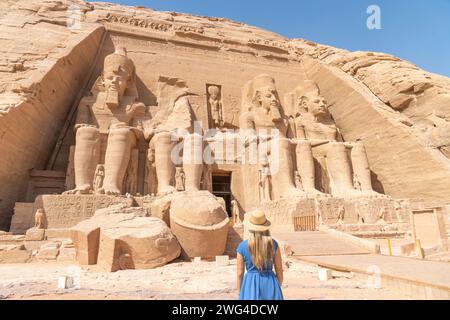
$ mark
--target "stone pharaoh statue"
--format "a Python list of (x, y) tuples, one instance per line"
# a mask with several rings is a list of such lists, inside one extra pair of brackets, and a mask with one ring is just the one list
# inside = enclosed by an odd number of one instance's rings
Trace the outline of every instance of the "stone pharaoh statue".
[(285, 197), (294, 196), (305, 196), (305, 193), (295, 187), (293, 159), (291, 152), (291, 143), (287, 136), (289, 123), (287, 118), (283, 113), (280, 103), (274, 79), (265, 73), (257, 76), (252, 80), (246, 83), (243, 92), (243, 104), (239, 121), (241, 130), (246, 135), (252, 136), (252, 132), (256, 134), (259, 161), (264, 161), (268, 160), (271, 176), (273, 200)]
[(142, 134), (141, 130), (132, 126), (133, 118), (136, 114), (145, 112), (145, 106), (138, 102), (138, 95), (136, 87), (136, 75), (134, 63), (127, 55), (126, 48), (118, 47), (115, 52), (105, 57), (103, 74), (92, 88), (92, 96), (84, 97), (79, 105), (75, 128), (76, 132), (76, 140), (74, 158), (75, 188), (66, 193), (88, 194), (92, 192), (96, 166), (101, 160), (100, 148), (101, 134), (107, 135), (107, 144), (105, 157), (103, 187), (97, 192), (115, 195), (122, 194), (122, 185), (127, 167), (130, 161), (131, 151), (135, 146), (137, 137)]
[[(330, 177), (331, 191), (334, 196), (382, 196), (372, 189), (371, 174), (365, 149), (362, 141), (350, 142), (338, 141), (340, 135), (328, 110), (324, 98), (319, 94), (319, 90), (316, 84), (309, 80), (305, 80), (297, 86), (293, 93), (295, 106), (297, 110), (295, 125), (296, 138), (297, 167), (302, 179), (303, 187), (307, 190), (314, 190), (314, 163), (311, 149), (315, 147), (315, 153), (326, 157), (327, 169)], [(354, 187), (354, 177), (359, 182)], [(350, 149), (350, 157), (346, 151)]]

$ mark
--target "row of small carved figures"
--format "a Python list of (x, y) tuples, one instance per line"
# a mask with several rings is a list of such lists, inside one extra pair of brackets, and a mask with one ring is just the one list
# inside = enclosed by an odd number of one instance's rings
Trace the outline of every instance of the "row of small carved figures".
[[(152, 21), (144, 19), (133, 18), (119, 15), (115, 15), (108, 13), (106, 17), (107, 21), (109, 22), (127, 24), (143, 28), (149, 28), (155, 30), (166, 32), (172, 29), (176, 31), (191, 32), (201, 34), (205, 33), (203, 27), (197, 27), (182, 25), (175, 25), (171, 24)], [(292, 47), (288, 45), (271, 40), (263, 39), (249, 39), (247, 43), (250, 44), (262, 45), (281, 49), (288, 50), (292, 49)]]
[(150, 28), (155, 30), (162, 31), (166, 32), (170, 30), (189, 32), (193, 32), (203, 34), (205, 30), (201, 27), (195, 27), (183, 25), (174, 25), (166, 23), (157, 22), (144, 19), (140, 19), (123, 16), (115, 15), (108, 13), (106, 17), (107, 21), (112, 22), (132, 25), (144, 28)]

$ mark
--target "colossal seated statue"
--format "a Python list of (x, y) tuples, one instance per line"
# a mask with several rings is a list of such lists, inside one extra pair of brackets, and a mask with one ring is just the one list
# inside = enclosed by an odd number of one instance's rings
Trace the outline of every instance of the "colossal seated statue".
[[(332, 195), (341, 197), (354, 196), (381, 196), (372, 189), (371, 174), (364, 146), (360, 140), (352, 143), (342, 141), (338, 130), (326, 106), (326, 102), (319, 92), (317, 85), (313, 81), (305, 80), (300, 83), (293, 92), (295, 106), (297, 110), (295, 125), (296, 143), (297, 165), (305, 190), (315, 189), (315, 177), (314, 162), (312, 154), (312, 147), (316, 154), (326, 157), (327, 172), (330, 178), (330, 186)], [(353, 184), (357, 176), (357, 187)], [(348, 154), (347, 149), (350, 149), (350, 160)]]
[(103, 187), (96, 192), (114, 195), (121, 194), (123, 181), (130, 159), (131, 151), (135, 146), (137, 138), (142, 135), (142, 131), (136, 127), (132, 126), (134, 116), (145, 111), (145, 106), (138, 102), (138, 95), (136, 87), (136, 76), (134, 64), (130, 58), (128, 58), (126, 48), (118, 47), (115, 52), (105, 57), (103, 74), (96, 82), (91, 91), (92, 95), (83, 98), (80, 102), (75, 126), (76, 134), (76, 140), (74, 156), (75, 188), (65, 193), (85, 194), (93, 192), (93, 184), (96, 168), (101, 160), (101, 134), (107, 134), (107, 142), (105, 157)]
[(157, 194), (161, 195), (170, 193), (176, 191), (176, 180), (175, 182), (176, 165), (182, 165), (184, 174), (184, 188), (186, 191), (199, 190), (203, 169), (203, 141), (202, 137), (199, 133), (193, 132), (193, 126), (194, 116), (188, 99), (189, 91), (184, 81), (176, 78), (160, 77), (158, 84), (158, 106), (159, 110), (152, 119), (143, 122), (144, 134), (145, 139), (149, 142), (149, 158), (154, 163), (147, 167), (154, 168), (157, 182)]
[[(146, 192), (151, 193), (157, 185), (157, 194), (163, 194), (175, 191), (174, 181), (176, 161), (182, 161), (186, 178), (186, 190), (199, 190), (202, 170), (202, 159), (188, 157), (193, 150), (202, 152), (202, 138), (192, 130), (193, 124), (192, 111), (187, 97), (188, 89), (184, 81), (174, 78), (160, 77), (158, 85), (158, 112), (152, 117), (143, 103), (138, 102), (138, 94), (136, 86), (136, 75), (134, 63), (128, 56), (125, 48), (119, 46), (114, 53), (105, 57), (103, 75), (97, 80), (91, 91), (92, 95), (83, 98), (79, 105), (75, 128), (76, 132), (76, 140), (74, 156), (75, 189), (67, 191), (68, 194), (88, 194), (93, 192), (114, 195), (123, 194), (125, 185), (129, 193), (137, 193), (137, 178), (128, 175), (137, 175), (137, 163), (130, 163), (132, 156), (132, 150), (136, 148), (138, 139), (145, 139), (149, 144), (148, 159), (150, 163), (146, 165)], [(96, 178), (96, 169), (102, 160), (101, 149), (101, 134), (108, 136), (104, 158), (104, 170), (101, 189)], [(181, 141), (181, 147), (178, 153), (173, 152), (175, 147)], [(182, 160), (176, 159), (176, 154), (182, 155)]]
[(241, 114), (239, 120), (240, 131), (244, 133), (245, 139), (249, 139), (256, 138), (257, 144), (257, 160), (259, 164), (267, 157), (270, 168), (273, 200), (293, 196), (306, 196), (303, 191), (295, 187), (293, 159), (291, 152), (291, 143), (287, 135), (289, 123), (281, 107), (274, 79), (265, 73), (257, 76), (252, 80), (246, 83), (243, 90), (242, 105)]

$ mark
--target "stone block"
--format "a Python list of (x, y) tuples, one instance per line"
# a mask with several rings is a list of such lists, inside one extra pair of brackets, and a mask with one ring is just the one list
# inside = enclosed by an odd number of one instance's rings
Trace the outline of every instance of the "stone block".
[(224, 255), (220, 256), (216, 256), (216, 266), (220, 267), (221, 266), (228, 266), (230, 262), (229, 260), (229, 256), (227, 255)]
[(98, 259), (98, 263), (104, 270), (113, 271), (129, 269), (147, 269), (161, 266), (175, 259), (180, 255), (181, 249), (177, 240), (167, 226), (161, 219), (153, 217), (137, 217), (130, 220), (125, 220), (116, 224), (112, 227), (101, 229)]
[(7, 251), (0, 251), (0, 263), (24, 263), (28, 262), (31, 258), (31, 251), (25, 250), (11, 250)]
[(92, 265), (97, 263), (98, 252), (99, 248), (100, 231), (100, 227), (94, 226), (90, 228), (86, 226), (85, 228), (73, 229), (71, 231), (71, 238), (74, 244), (76, 249), (76, 253), (77, 261), (82, 265)]
[(332, 271), (329, 269), (323, 268), (319, 268), (318, 272), (318, 276), (319, 280), (324, 281), (326, 281), (332, 279)]
[(36, 257), (40, 260), (56, 260), (57, 257), (59, 253), (59, 250), (54, 248), (49, 248), (45, 249), (40, 249)]
[(82, 195), (65, 195), (41, 195), (36, 198), (35, 203), (35, 207), (44, 209), (46, 217), (48, 229), (64, 229), (69, 228), (93, 216), (97, 210), (110, 207), (116, 205), (122, 205), (126, 207), (132, 207), (134, 199), (121, 196), (101, 195), (96, 194)]
[(31, 228), (26, 231), (25, 240), (28, 241), (41, 241), (45, 239), (45, 229), (43, 229)]
[(14, 213), (11, 220), (10, 231), (17, 234), (24, 234), (29, 228), (33, 227), (34, 223), (34, 213), (33, 208), (34, 204), (32, 203), (16, 202), (14, 208)]
[(51, 229), (46, 229), (45, 231), (45, 235), (47, 239), (58, 238), (70, 238), (70, 229), (68, 228), (53, 228)]
[(156, 217), (162, 219), (170, 228), (170, 208), (173, 195), (171, 194), (161, 197), (157, 198), (152, 201), (149, 206), (150, 208), (150, 213), (152, 217)]
[(64, 247), (59, 250), (59, 254), (57, 258), (57, 261), (75, 261), (76, 259), (76, 250), (73, 246), (73, 248), (68, 248)]
[(48, 242), (45, 240), (41, 241), (24, 241), (24, 246), (26, 250), (35, 251), (35, 250), (39, 250), (41, 246)]
[(66, 289), (70, 288), (74, 286), (74, 282), (72, 277), (68, 276), (62, 276), (58, 278), (58, 289)]
[(23, 244), (12, 244), (8, 245), (0, 245), (0, 251), (4, 251), (21, 250), (25, 250), (25, 248)]

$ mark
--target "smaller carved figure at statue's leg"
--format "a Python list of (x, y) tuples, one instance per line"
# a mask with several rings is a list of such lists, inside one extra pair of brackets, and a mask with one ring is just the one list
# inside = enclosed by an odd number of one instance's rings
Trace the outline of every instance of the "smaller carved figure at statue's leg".
[(64, 194), (87, 194), (92, 193), (93, 188), (92, 185), (94, 178), (96, 167), (99, 161), (100, 151), (100, 141), (98, 128), (86, 125), (78, 128), (76, 134), (76, 140), (74, 156), (75, 185), (75, 189), (67, 191)]
[(115, 124), (110, 130), (105, 157), (105, 174), (103, 188), (105, 194), (112, 195), (117, 195), (121, 194), (124, 177), (131, 157), (131, 151), (134, 147), (136, 143), (136, 139), (134, 134), (129, 127), (124, 124)]

